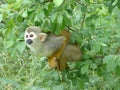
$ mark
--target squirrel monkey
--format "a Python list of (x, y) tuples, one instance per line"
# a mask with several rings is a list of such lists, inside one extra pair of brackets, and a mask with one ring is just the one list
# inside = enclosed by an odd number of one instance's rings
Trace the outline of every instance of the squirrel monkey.
[(49, 66), (53, 68), (57, 67), (58, 70), (62, 70), (66, 68), (67, 66), (67, 61), (74, 61), (72, 62), (80, 61), (81, 55), (81, 53), (79, 47), (78, 47), (74, 45), (68, 44), (69, 38), (70, 36), (68, 32), (63, 31), (61, 35), (62, 36), (56, 36), (52, 34), (43, 33), (41, 29), (36, 26), (32, 26), (28, 27), (25, 31), (25, 35), (24, 36), (25, 42), (27, 45), (33, 52), (34, 53), (39, 56), (42, 57), (42, 56), (46, 56), (48, 58)]

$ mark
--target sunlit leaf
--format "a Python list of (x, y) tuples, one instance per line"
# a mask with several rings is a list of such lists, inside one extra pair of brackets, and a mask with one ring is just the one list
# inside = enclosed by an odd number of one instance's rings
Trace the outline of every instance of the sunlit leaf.
[(28, 13), (26, 9), (22, 14), (22, 17), (26, 18), (28, 15)]
[(53, 4), (54, 3), (56, 7), (58, 7), (62, 4), (64, 0), (53, 0)]
[(61, 15), (60, 15), (56, 18), (58, 18), (57, 21), (59, 24), (62, 24), (63, 20), (63, 16)]

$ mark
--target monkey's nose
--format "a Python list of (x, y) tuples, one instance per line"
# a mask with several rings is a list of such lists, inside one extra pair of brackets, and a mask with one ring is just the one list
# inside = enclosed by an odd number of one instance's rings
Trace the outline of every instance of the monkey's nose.
[(34, 42), (30, 39), (29, 39), (25, 42), (28, 44), (32, 44)]

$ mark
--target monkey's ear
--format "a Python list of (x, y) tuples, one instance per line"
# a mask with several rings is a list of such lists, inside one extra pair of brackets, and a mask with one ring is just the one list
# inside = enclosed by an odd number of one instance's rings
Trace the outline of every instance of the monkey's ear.
[(45, 33), (40, 33), (39, 36), (40, 41), (44, 42), (46, 40), (47, 36), (47, 34)]

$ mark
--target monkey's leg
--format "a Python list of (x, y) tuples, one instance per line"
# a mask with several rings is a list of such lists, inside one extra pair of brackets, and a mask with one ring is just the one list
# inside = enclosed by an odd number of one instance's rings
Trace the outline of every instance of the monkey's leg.
[(60, 57), (57, 61), (58, 61), (58, 65), (57, 68), (60, 72), (61, 71), (67, 68), (68, 67), (66, 59), (64, 57)]

